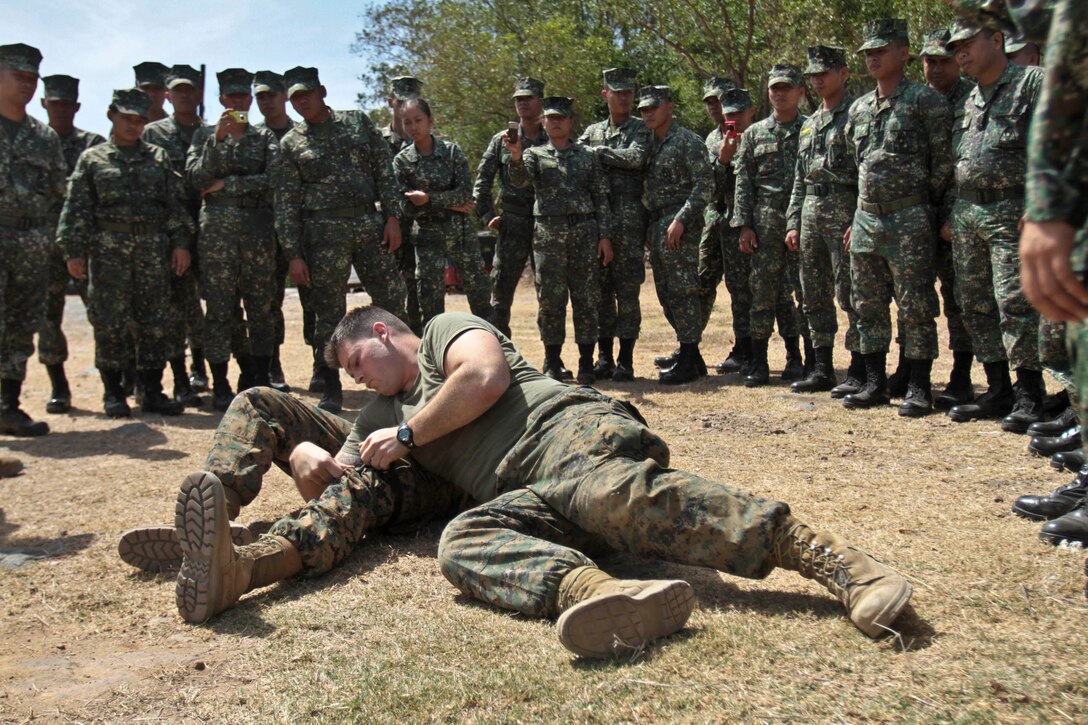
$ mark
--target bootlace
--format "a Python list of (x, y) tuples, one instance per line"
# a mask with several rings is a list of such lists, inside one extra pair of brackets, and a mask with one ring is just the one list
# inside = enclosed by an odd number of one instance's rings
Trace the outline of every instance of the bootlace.
[(775, 552), (780, 562), (789, 562), (794, 564), (801, 575), (819, 582), (846, 604), (848, 593), (846, 587), (849, 577), (844, 564), (844, 557), (833, 553), (830, 547), (822, 547), (811, 543), (790, 532), (775, 541)]

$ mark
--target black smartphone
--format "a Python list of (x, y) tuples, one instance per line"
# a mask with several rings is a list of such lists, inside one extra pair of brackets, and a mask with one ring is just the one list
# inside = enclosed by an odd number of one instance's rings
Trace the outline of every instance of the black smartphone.
[(516, 144), (518, 136), (519, 122), (515, 121), (509, 121), (506, 133), (507, 141), (511, 144)]

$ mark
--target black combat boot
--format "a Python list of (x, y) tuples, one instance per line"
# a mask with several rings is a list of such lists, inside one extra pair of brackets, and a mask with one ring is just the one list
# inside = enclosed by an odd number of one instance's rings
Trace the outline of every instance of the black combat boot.
[(1045, 388), (1041, 371), (1022, 368), (1017, 368), (1017, 382), (1014, 386), (1015, 405), (1012, 411), (1002, 419), (1001, 426), (1003, 430), (1016, 433), (1025, 433), (1031, 425), (1043, 421), (1043, 400), (1045, 396)]
[(324, 364), (322, 360), (315, 356), (313, 362), (312, 371), (312, 375), (307, 388), (309, 392), (318, 393), (324, 393), (325, 380), (323, 372)]
[(273, 355), (271, 359), (269, 371), (270, 386), (280, 392), (287, 393), (291, 391), (290, 385), (286, 382), (280, 356), (280, 345), (275, 346)]
[(948, 410), (955, 406), (970, 403), (974, 398), (973, 384), (971, 377), (971, 368), (974, 358), (973, 352), (953, 352), (953, 366), (948, 383), (942, 392), (935, 397), (934, 404), (938, 410)]
[(1054, 545), (1066, 543), (1073, 544), (1088, 545), (1088, 507), (1086, 507), (1086, 499), (1082, 499), (1074, 508), (1059, 517), (1049, 520), (1042, 528), (1039, 534), (1040, 541)]
[(1055, 470), (1062, 471), (1078, 472), (1088, 463), (1084, 447), (1079, 447), (1070, 451), (1059, 452), (1052, 455), (1050, 459), (1050, 467)]
[(858, 393), (846, 395), (843, 399), (843, 406), (849, 409), (862, 409), (885, 405), (890, 401), (887, 389), (886, 362), (887, 352), (869, 353), (864, 356), (866, 373), (865, 384)]
[(745, 386), (750, 388), (761, 387), (767, 384), (769, 380), (768, 347), (769, 338), (752, 338), (752, 347), (751, 368), (749, 373), (745, 378)]
[(126, 397), (130, 397), (138, 393), (138, 389), (141, 385), (134, 360), (130, 360), (122, 372), (121, 382), (123, 391)]
[(667, 355), (655, 357), (653, 362), (655, 366), (661, 369), (667, 369), (676, 364), (680, 351), (678, 347), (674, 351)]
[(207, 391), (209, 384), (205, 362), (204, 352), (202, 348), (191, 348), (191, 362), (189, 380), (192, 389), (198, 393)]
[(1034, 436), (1049, 436), (1058, 435), (1078, 423), (1077, 417), (1075, 412), (1071, 407), (1067, 407), (1057, 416), (1052, 419), (1035, 423), (1029, 426), (1027, 433)]
[(904, 347), (900, 344), (899, 349), (899, 356), (896, 370), (888, 379), (887, 389), (889, 397), (897, 398), (905, 396), (909, 384), (910, 376), (910, 361), (906, 356)]
[(906, 395), (898, 410), (899, 415), (905, 417), (922, 417), (930, 414), (933, 410), (933, 398), (931, 388), (931, 380), (932, 360), (926, 360), (910, 359), (908, 362), (911, 373)]
[(700, 377), (698, 361), (700, 357), (698, 343), (681, 343), (676, 364), (671, 367), (660, 372), (659, 380), (662, 384), (671, 385), (689, 383)]
[(546, 376), (558, 381), (562, 381), (562, 376), (561, 345), (544, 345), (545, 356), (542, 368), (542, 373)]
[(342, 410), (343, 402), (342, 388), (339, 368), (331, 368), (326, 366), (323, 371), (325, 382), (325, 391), (321, 399), (318, 404), (318, 407), (328, 412), (339, 414)]
[(1014, 402), (1014, 395), (1007, 361), (984, 363), (988, 387), (986, 391), (971, 403), (955, 406), (949, 410), (948, 415), (953, 421), (962, 422), (978, 419), (999, 419), (1011, 412)]
[(1012, 507), (1013, 512), (1019, 516), (1036, 521), (1050, 520), (1062, 516), (1071, 511), (1083, 502), (1088, 491), (1088, 470), (1080, 470), (1072, 481), (1061, 486), (1048, 495), (1028, 495), (1017, 498)]
[(71, 407), (71, 393), (68, 381), (66, 377), (63, 363), (46, 365), (52, 388), (51, 396), (46, 405), (46, 412), (52, 414), (62, 414), (68, 412)]
[(0, 434), (22, 437), (35, 437), (47, 434), (49, 430), (48, 424), (41, 421), (35, 422), (25, 412), (21, 410), (19, 400), (21, 392), (22, 381), (11, 379), (0, 379)]
[(251, 387), (263, 386), (267, 387), (271, 387), (270, 369), (272, 360), (271, 356), (263, 356), (253, 355), (251, 358), (251, 379), (252, 383)]
[(636, 341), (635, 339), (625, 339), (621, 338), (619, 342), (619, 351), (617, 359), (616, 367), (612, 374), (612, 380), (615, 382), (629, 382), (634, 380), (633, 369), (633, 352)]
[(752, 338), (748, 337), (738, 337), (735, 342), (734, 346), (725, 360), (714, 367), (719, 374), (729, 374), (741, 372), (744, 366), (751, 360), (752, 354)]
[(183, 405), (179, 402), (164, 395), (162, 389), (162, 379), (165, 366), (155, 369), (141, 370), (140, 375), (144, 388), (141, 409), (143, 413), (156, 413), (167, 416), (173, 416), (180, 415), (183, 411)]
[(811, 393), (828, 391), (835, 387), (836, 382), (833, 364), (833, 347), (816, 347), (813, 352), (814, 362), (813, 369), (809, 375), (803, 380), (795, 382), (791, 385), (791, 391), (795, 393)]
[(131, 410), (127, 402), (122, 383), (122, 371), (101, 370), (100, 373), (104, 387), (103, 403), (106, 416), (110, 418), (127, 418), (131, 416)]
[(807, 378), (812, 373), (815, 368), (816, 362), (816, 357), (810, 336), (802, 336), (802, 347), (804, 356), (803, 367), (803, 378)]
[[(591, 386), (597, 378), (596, 373), (596, 368), (593, 361), (593, 355), (594, 343), (578, 344), (579, 356), (576, 382), (581, 386)], [(611, 349), (608, 349), (609, 355), (611, 355)], [(609, 371), (609, 376), (611, 375), (611, 371)]]
[(184, 407), (200, 408), (204, 400), (195, 392), (186, 368), (184, 355), (170, 360), (170, 365), (174, 380), (173, 389), (173, 399)]
[(782, 381), (795, 381), (804, 378), (804, 369), (802, 357), (799, 344), (799, 338), (796, 336), (784, 338), (786, 354), (786, 363), (781, 376)]
[(229, 407), (234, 398), (235, 394), (230, 385), (228, 375), (228, 362), (222, 362), (220, 363), (208, 363), (212, 373), (213, 395), (213, 408), (218, 411), (226, 411)]
[(847, 395), (859, 392), (864, 385), (866, 374), (864, 358), (860, 352), (851, 351), (851, 361), (848, 367), (845, 379), (838, 385), (831, 389), (830, 394), (832, 398), (839, 399), (843, 398)]
[[(595, 379), (610, 379), (615, 369), (615, 362), (613, 356), (613, 338), (606, 337), (598, 339), (598, 347), (599, 353), (598, 358), (592, 369)], [(581, 382), (579, 374), (579, 382)]]

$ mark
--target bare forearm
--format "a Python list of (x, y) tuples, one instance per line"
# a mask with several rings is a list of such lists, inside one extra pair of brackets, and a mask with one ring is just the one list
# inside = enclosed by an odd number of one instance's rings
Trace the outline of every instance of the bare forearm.
[(424, 445), (468, 424), (481, 416), (499, 400), (509, 385), (509, 370), (505, 367), (480, 367), (467, 365), (461, 367), (448, 378), (436, 396), (409, 421), (416, 445)]

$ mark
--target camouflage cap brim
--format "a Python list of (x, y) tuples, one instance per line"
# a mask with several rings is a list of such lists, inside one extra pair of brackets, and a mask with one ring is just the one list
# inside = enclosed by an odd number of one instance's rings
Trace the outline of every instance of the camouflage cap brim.
[(891, 40), (886, 38), (872, 38), (859, 47), (856, 52), (861, 53), (873, 49), (883, 48), (891, 44)]
[(1004, 52), (1008, 55), (1012, 55), (1017, 53), (1027, 47), (1028, 43), (1021, 39), (1006, 38), (1004, 45)]
[(315, 90), (320, 87), (319, 83), (311, 81), (298, 81), (293, 83), (288, 87), (287, 92), (288, 97), (292, 97), (295, 93)]

